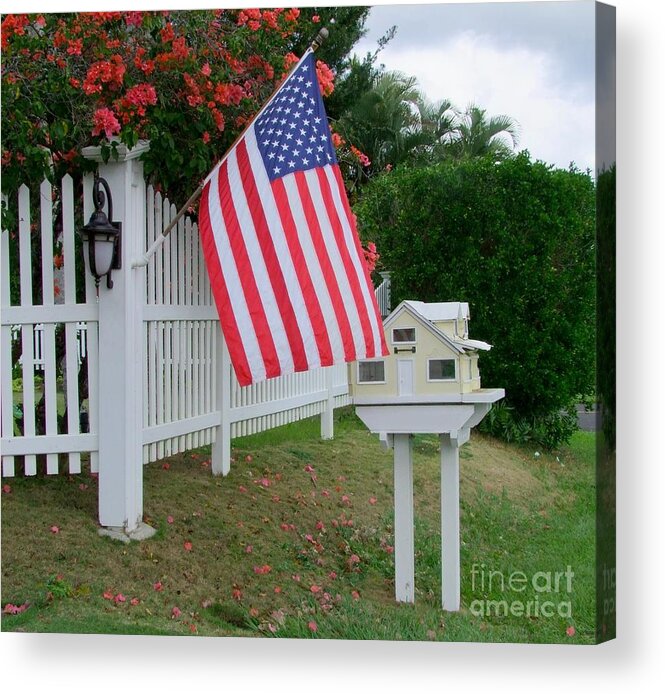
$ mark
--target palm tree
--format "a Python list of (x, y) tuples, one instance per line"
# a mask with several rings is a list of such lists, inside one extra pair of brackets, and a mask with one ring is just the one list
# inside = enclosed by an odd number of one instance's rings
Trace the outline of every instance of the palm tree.
[(458, 159), (489, 155), (502, 158), (511, 154), (518, 142), (518, 125), (512, 118), (503, 115), (488, 117), (486, 110), (471, 104), (464, 110), (456, 109), (448, 99), (434, 103), (428, 101), (419, 88), (416, 79), (395, 71), (377, 72), (369, 78), (370, 87), (353, 103), (335, 124), (335, 130), (348, 142), (368, 156), (371, 165), (363, 167), (351, 158), (348, 164), (347, 179), (351, 179), (353, 188), (366, 181), (373, 175), (406, 162), (417, 165), (428, 164), (450, 158)]
[(426, 100), (418, 88), (416, 79), (397, 72), (383, 72), (375, 77), (372, 88), (359, 99), (336, 124), (336, 129), (347, 141), (351, 142), (369, 157), (371, 163), (371, 172), (375, 173), (385, 169), (387, 165), (394, 166), (425, 151), (432, 142), (431, 132), (424, 125), (430, 117)]
[(471, 103), (463, 112), (456, 111), (455, 121), (452, 127), (450, 136), (439, 144), (444, 148), (442, 153), (452, 155), (459, 158), (482, 156), (490, 154), (499, 157), (505, 157), (513, 152), (518, 143), (519, 126), (515, 120), (505, 115), (500, 115), (488, 117), (485, 110)]

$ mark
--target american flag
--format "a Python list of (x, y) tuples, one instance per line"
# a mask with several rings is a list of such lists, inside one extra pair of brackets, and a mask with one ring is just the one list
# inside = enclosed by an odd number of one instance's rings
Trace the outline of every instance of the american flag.
[(238, 382), (246, 385), (284, 374), (361, 359), (384, 356), (388, 353), (376, 299), (331, 139), (331, 134), (320, 92), (313, 52), (309, 50), (228, 154), (209, 175), (202, 192), (199, 216), (201, 240), (221, 325)]

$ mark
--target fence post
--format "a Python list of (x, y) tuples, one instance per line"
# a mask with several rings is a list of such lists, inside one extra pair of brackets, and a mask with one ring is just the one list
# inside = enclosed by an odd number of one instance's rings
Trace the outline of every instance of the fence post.
[(334, 375), (335, 366), (331, 366), (324, 369), (326, 389), (327, 391), (327, 399), (324, 403), (320, 417), (321, 429), (321, 438), (325, 440), (332, 439), (334, 436)]
[[(143, 466), (142, 445), (143, 423), (143, 306), (145, 302), (145, 268), (132, 268), (132, 261), (144, 252), (146, 233), (146, 189), (140, 157), (150, 147), (148, 142), (140, 142), (131, 151), (121, 144), (117, 146), (118, 157), (103, 164), (100, 147), (83, 148), (83, 156), (99, 163), (99, 175), (108, 182), (113, 198), (113, 220), (122, 222), (121, 269), (112, 271), (113, 289), (108, 289), (104, 279), (99, 284), (99, 512), (100, 533), (125, 541), (149, 537), (155, 531), (143, 523)], [(90, 180), (85, 188), (90, 191)]]
[(216, 360), (217, 367), (216, 376), (217, 381), (215, 385), (217, 402), (217, 410), (222, 418), (220, 424), (217, 428), (215, 441), (212, 447), (211, 462), (212, 475), (221, 475), (226, 476), (230, 470), (231, 432), (230, 411), (231, 407), (231, 365), (229, 352), (218, 322), (219, 333), (217, 341)]

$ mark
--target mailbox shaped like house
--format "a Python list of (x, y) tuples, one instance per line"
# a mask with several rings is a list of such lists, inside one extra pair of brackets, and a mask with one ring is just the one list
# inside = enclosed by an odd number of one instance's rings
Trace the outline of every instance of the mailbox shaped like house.
[(383, 444), (394, 450), (395, 524), (395, 592), (397, 601), (414, 602), (414, 535), (412, 434), (439, 434), (441, 449), (442, 513), (442, 607), (453, 612), (460, 608), (459, 502), (459, 447), (469, 440), (470, 430), (480, 422), (494, 403), (506, 395), (502, 388), (481, 388), (478, 354), (491, 348), (490, 344), (469, 338), (469, 305), (463, 302), (429, 303), (403, 300), (384, 321), (385, 338), (391, 354), (381, 359), (362, 360), (350, 365), (353, 403), (357, 414), (371, 432), (378, 433)]
[(481, 391), (479, 364), (479, 353), (492, 349), (490, 344), (469, 338), (469, 304), (464, 302), (426, 303), (418, 301), (402, 301), (384, 321), (384, 331), (390, 355), (386, 358), (359, 361), (351, 366), (351, 380), (354, 404), (425, 402), (462, 402), (465, 394)]

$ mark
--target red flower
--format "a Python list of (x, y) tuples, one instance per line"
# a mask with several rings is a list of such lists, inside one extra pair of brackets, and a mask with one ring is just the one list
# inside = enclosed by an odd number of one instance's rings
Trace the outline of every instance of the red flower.
[(192, 542), (190, 541), (185, 541), (184, 543), (184, 547), (185, 551), (191, 551), (192, 549)]
[(26, 602), (19, 606), (9, 603), (6, 604), (3, 610), (4, 613), (14, 615), (19, 614), (25, 611), (30, 605)]
[(311, 621), (308, 623), (308, 627), (312, 632), (316, 632), (318, 627), (315, 621)]
[(326, 63), (320, 60), (317, 60), (316, 67), (317, 76), (319, 81), (321, 94), (324, 96), (329, 96), (334, 90), (334, 78), (335, 76), (333, 72)]
[(109, 139), (120, 131), (121, 127), (113, 111), (108, 108), (100, 108), (93, 114), (93, 125), (92, 136), (100, 135), (103, 132), (107, 139)]
[(163, 43), (167, 43), (172, 41), (175, 37), (175, 33), (172, 25), (173, 24), (169, 23), (161, 30), (160, 35)]
[(284, 69), (289, 70), (291, 66), (298, 62), (298, 57), (294, 53), (290, 52), (284, 58)]
[(68, 44), (67, 53), (71, 55), (81, 55), (83, 44), (83, 39), (71, 39)]
[(137, 11), (131, 12), (124, 13), (125, 21), (128, 26), (141, 26), (143, 18), (143, 12)]

